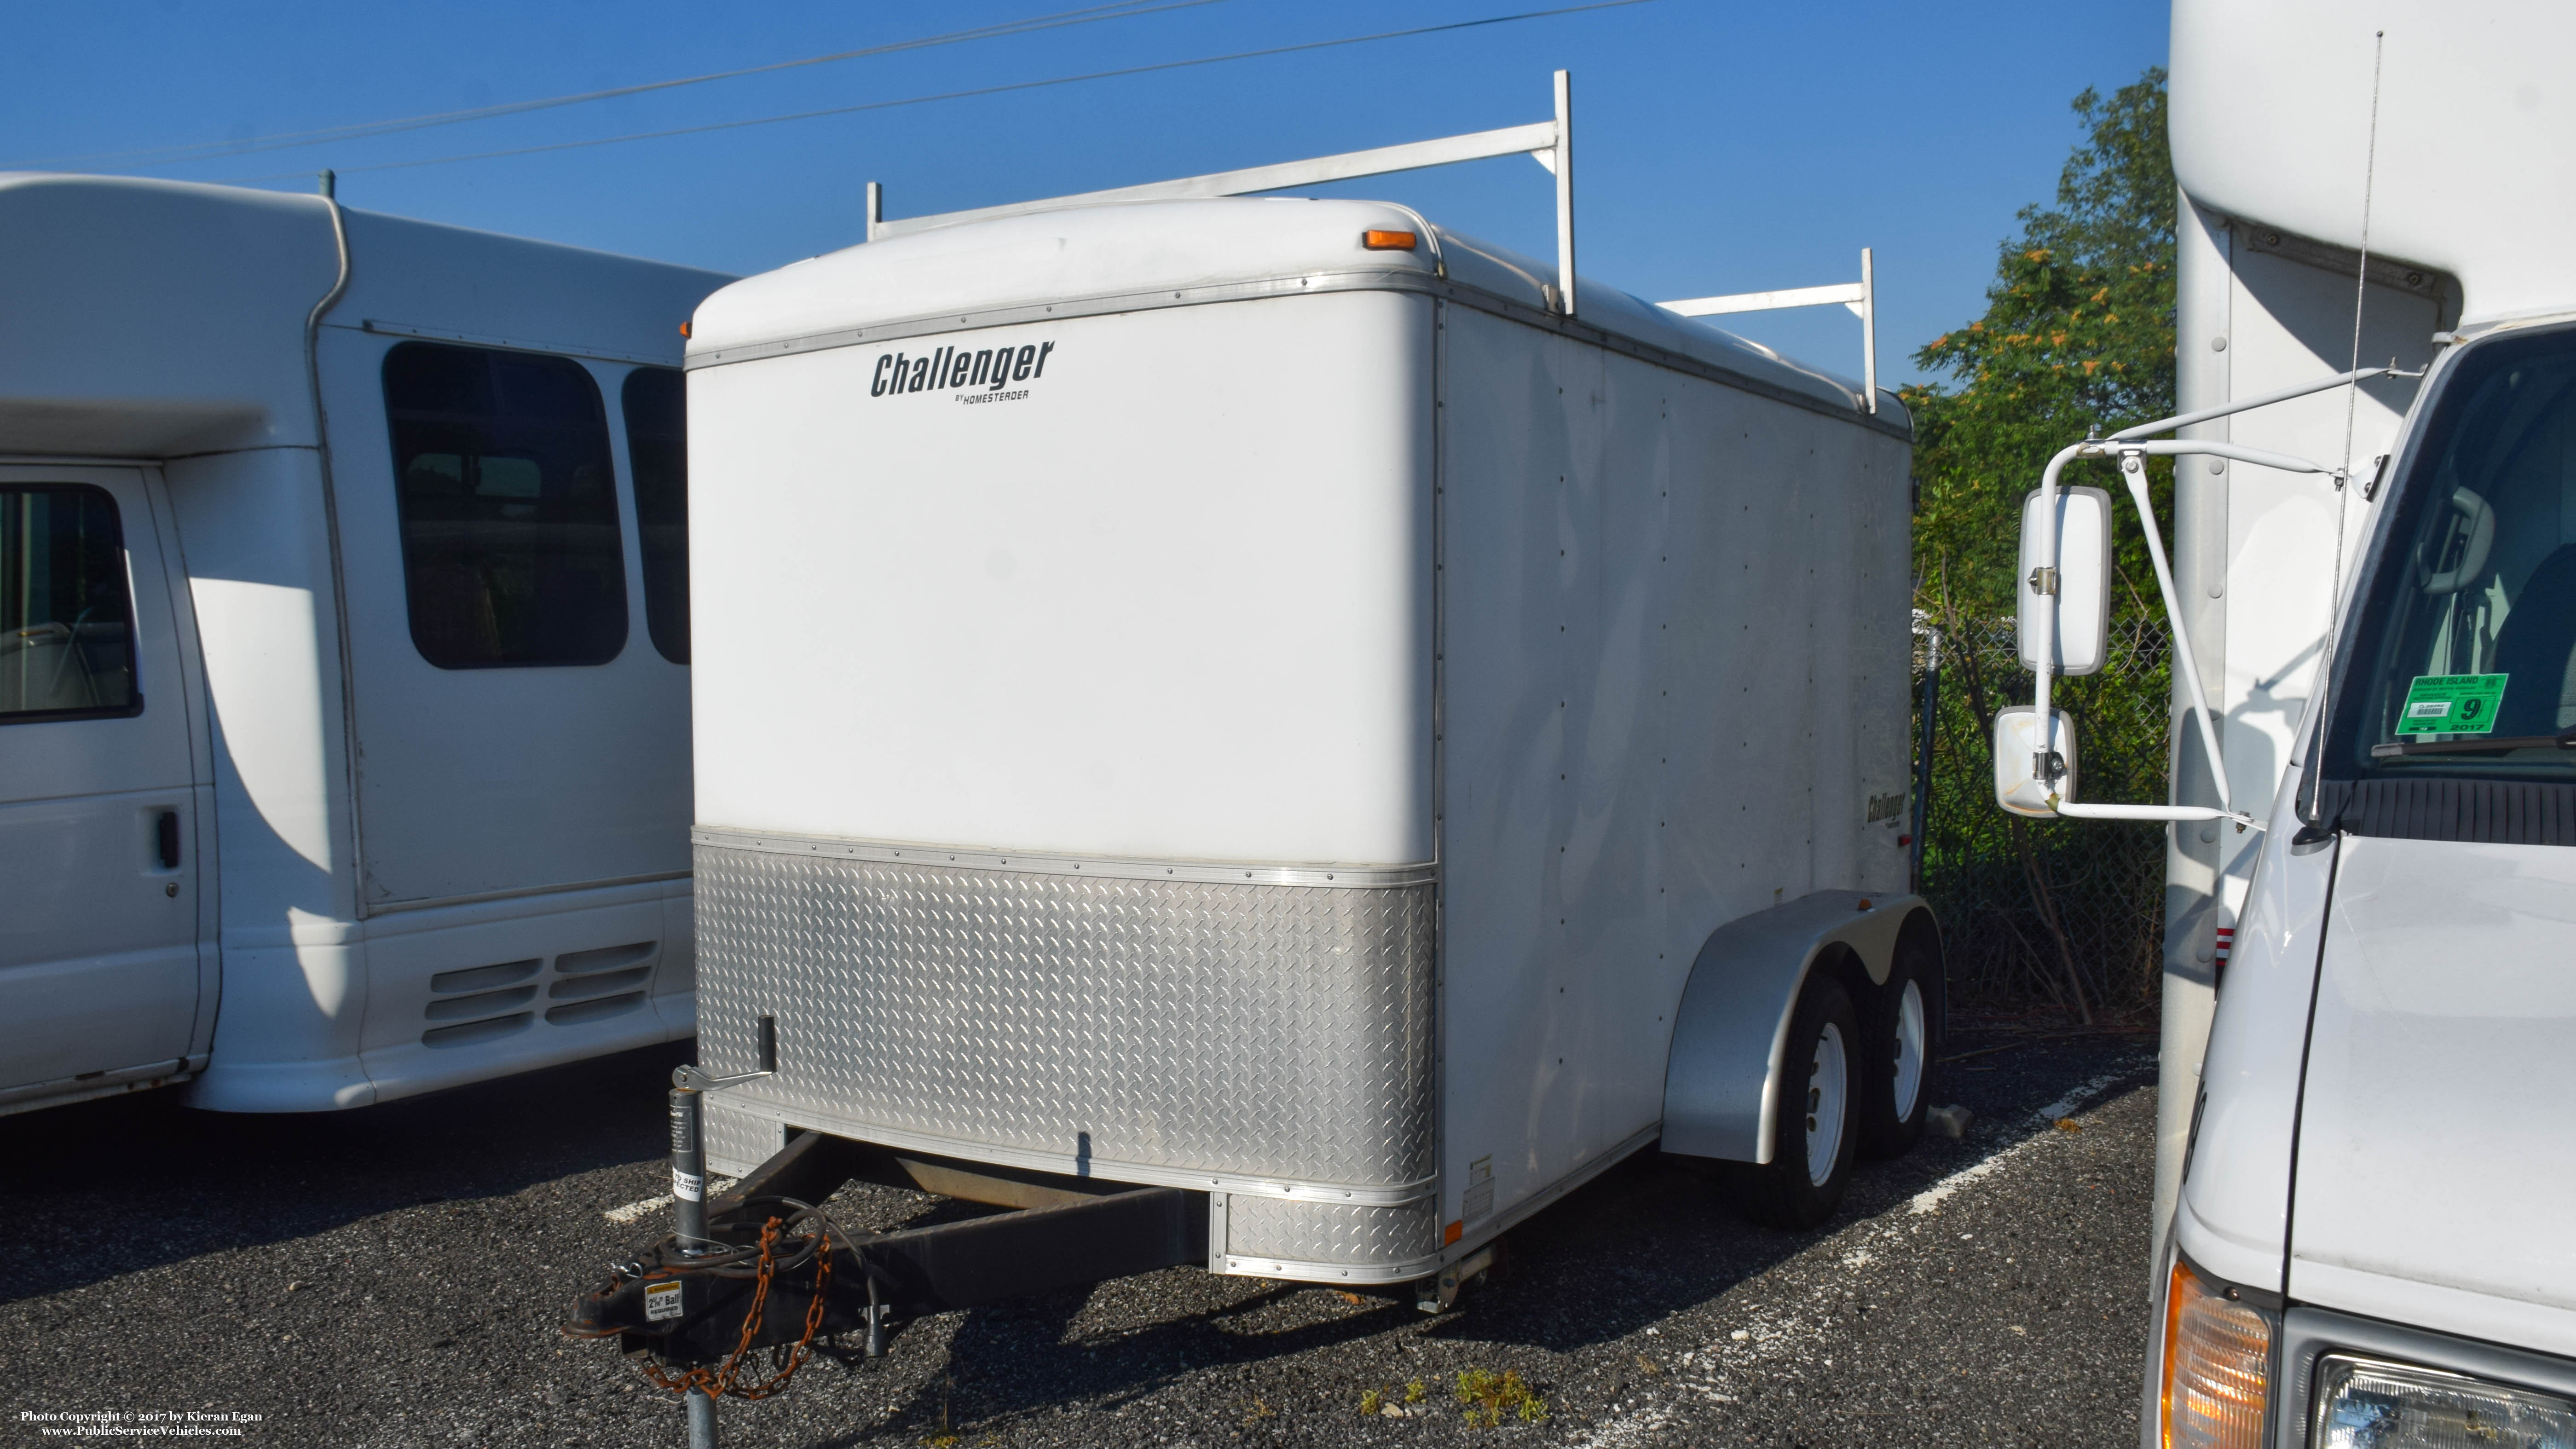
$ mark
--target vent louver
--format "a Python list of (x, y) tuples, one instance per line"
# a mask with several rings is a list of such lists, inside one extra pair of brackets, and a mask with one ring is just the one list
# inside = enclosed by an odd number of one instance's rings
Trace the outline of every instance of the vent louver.
[(547, 1024), (570, 1027), (644, 1007), (659, 941), (643, 941), (562, 953), (554, 958), (552, 980), (539, 980), (546, 963), (539, 957), (438, 973), (429, 981), (433, 997), (422, 1013), (430, 1026), (419, 1039), (427, 1046), (462, 1046), (490, 1041), (534, 1025), (541, 985), (547, 1001), (557, 1002), (542, 1012)]
[(534, 979), (542, 967), (541, 959), (531, 958), (435, 974), (429, 983), (433, 998), (424, 1009), (424, 1020), (435, 1024), (421, 1034), (420, 1041), (427, 1047), (454, 1047), (484, 1042), (522, 1030), (534, 1022), (534, 1012), (525, 1009), (538, 994)]

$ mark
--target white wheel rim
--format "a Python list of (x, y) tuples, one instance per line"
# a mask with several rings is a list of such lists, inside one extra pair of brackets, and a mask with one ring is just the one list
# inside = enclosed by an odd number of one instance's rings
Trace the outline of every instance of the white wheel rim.
[(1817, 1045), (1807, 1084), (1806, 1123), (1807, 1167), (1812, 1184), (1821, 1187), (1831, 1178), (1837, 1164), (1844, 1126), (1848, 1079), (1844, 1039), (1837, 1025), (1829, 1022), (1824, 1026)]
[(1894, 1025), (1892, 1086), (1895, 1117), (1900, 1122), (1908, 1120), (1915, 1110), (1923, 1079), (1926, 1043), (1926, 1018), (1919, 982), (1909, 980), (1903, 985)]

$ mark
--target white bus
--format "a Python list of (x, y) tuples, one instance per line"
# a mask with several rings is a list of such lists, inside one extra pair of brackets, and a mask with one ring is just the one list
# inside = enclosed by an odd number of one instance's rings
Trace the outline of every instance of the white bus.
[(0, 175), (0, 880), (0, 1112), (185, 1081), (189, 1103), (229, 1111), (345, 1108), (689, 1034), (694, 1029), (688, 856), (688, 609), (680, 326), (721, 275), (341, 208), (329, 198), (127, 178)]

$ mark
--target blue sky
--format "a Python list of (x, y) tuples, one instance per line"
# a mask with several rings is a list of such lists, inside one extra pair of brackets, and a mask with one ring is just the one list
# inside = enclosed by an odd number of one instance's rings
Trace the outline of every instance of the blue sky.
[[(1547, 8), (1552, 0), (1433, 0), (1398, 6), (1343, 0), (1219, 0), (1144, 14), (377, 137), (151, 166), (145, 174), (309, 189), (313, 169), (336, 167), (347, 204), (748, 274), (861, 240), (864, 182), (884, 182), (893, 216), (1106, 187), (1546, 119), (1552, 68), (1574, 72), (1579, 244), (1584, 274), (1653, 299), (1851, 280), (1861, 245), (1876, 248), (1883, 378), (1907, 379), (1914, 347), (1980, 311), (1995, 252), (2020, 206), (2048, 199), (2077, 132), (2067, 102), (2087, 84), (2110, 89), (2165, 61), (2167, 12), (2151, 3), (1752, 5), (1723, 0), (1667, 0), (1476, 29), (816, 119), (447, 165), (368, 167), (936, 94)], [(1082, 0), (977, 0), (946, 5), (599, 3), (183, 3), (179, 0), (21, 0), (0, 23), (12, 84), (0, 90), (0, 168), (39, 161), (74, 170), (134, 169), (126, 161), (62, 159), (368, 122), (701, 74), (1065, 12)], [(1444, 224), (1546, 256), (1554, 246), (1547, 176), (1518, 157), (1332, 187), (1407, 202)], [(1858, 323), (1832, 310), (1737, 320), (1740, 331), (1856, 372)]]

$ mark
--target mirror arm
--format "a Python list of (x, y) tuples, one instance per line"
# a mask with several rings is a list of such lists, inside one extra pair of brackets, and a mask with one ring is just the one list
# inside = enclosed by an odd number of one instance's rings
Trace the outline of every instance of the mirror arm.
[(2178, 602), (2157, 520), (2152, 511), (2143, 456), (2150, 448), (2134, 444), (2123, 447), (2120, 468), (2136, 506), (2169, 623), (2176, 661), (2183, 672), (2222, 811), (2232, 812), (2229, 782), (2200, 673)]
[(2160, 433), (2383, 376), (2420, 377), (2423, 373), (2402, 371), (2392, 363), (2386, 366), (2362, 368), (2248, 398), (2234, 400), (2219, 406), (2185, 413), (2115, 432), (2106, 441), (2116, 444), (2144, 438)]
[[(2192, 710), (2221, 802), (2219, 806), (2089, 804), (2051, 799), (2051, 810), (2069, 818), (2174, 821), (2232, 820), (2240, 829), (2266, 829), (2265, 823), (2233, 808), (2228, 777), (2206, 693), (2179, 607), (2170, 567), (2150, 501), (2143, 459), (2147, 456), (2212, 455), (2291, 472), (2324, 474), (2334, 471), (2312, 461), (2214, 440), (2142, 440), (2146, 435), (2382, 375), (2405, 375), (2392, 367), (2365, 369), (2217, 408), (2190, 413), (2070, 445), (2051, 457), (2041, 481), (2037, 552), (2052, 578), (2060, 564), (2055, 508), (2063, 466), (2079, 457), (2117, 457), (2140, 518), (2172, 636), (2175, 662), (2184, 672)], [(2056, 651), (2056, 607), (2042, 607), (2039, 614), (2033, 706), (2042, 737), (2033, 762), (2035, 777), (2052, 783), (2063, 770), (2051, 697)]]
[(2223, 820), (2235, 822), (2239, 829), (2265, 830), (2267, 824), (2246, 812), (2200, 806), (2134, 805), (2063, 802), (2053, 807), (2056, 814), (2071, 818), (2194, 822)]

